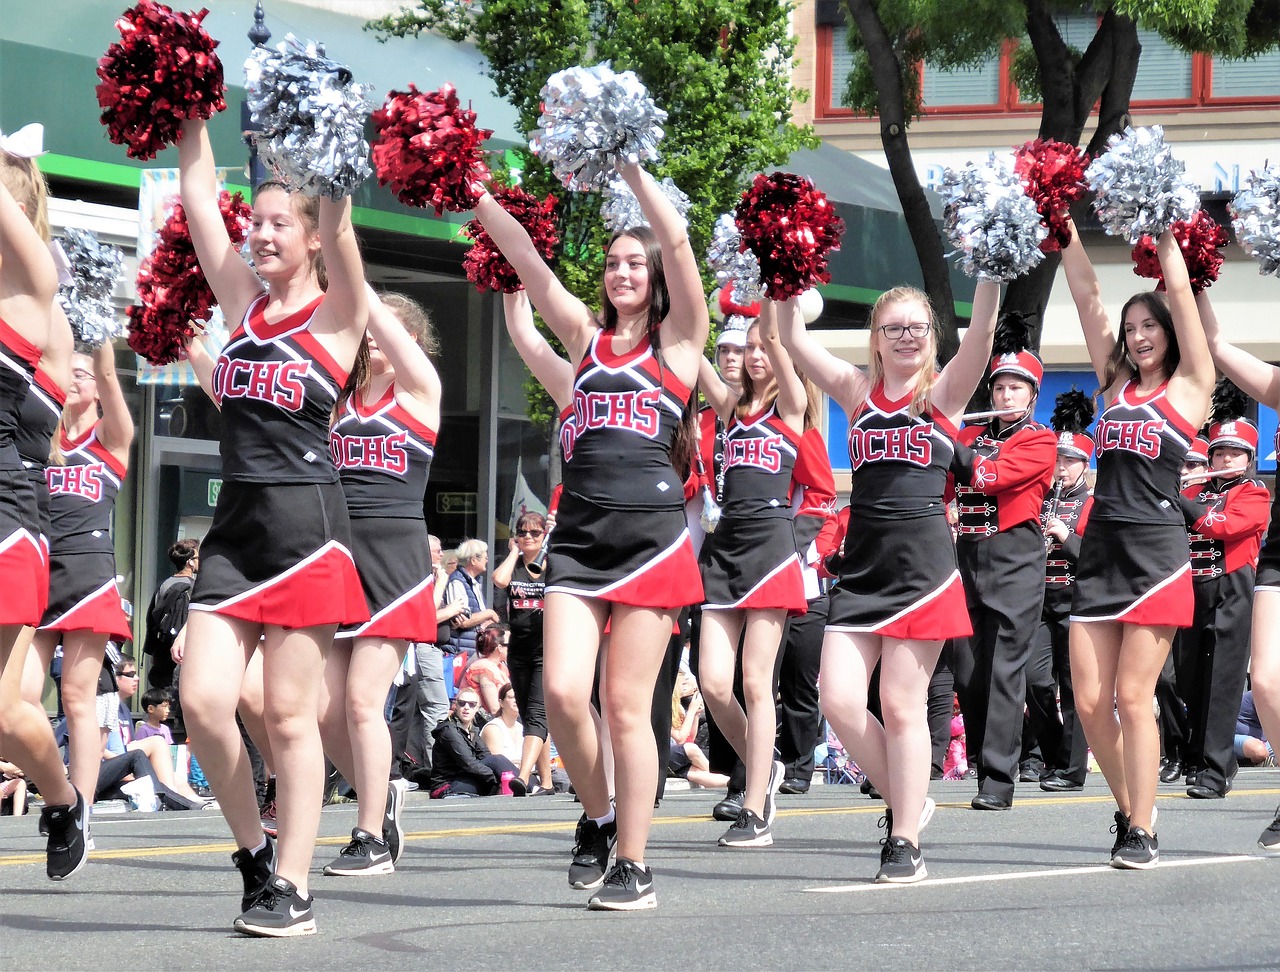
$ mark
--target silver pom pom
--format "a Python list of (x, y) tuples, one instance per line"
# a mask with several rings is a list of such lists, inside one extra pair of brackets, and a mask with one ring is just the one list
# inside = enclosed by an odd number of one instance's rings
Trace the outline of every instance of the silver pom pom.
[(1107, 235), (1125, 237), (1130, 244), (1137, 244), (1144, 234), (1156, 239), (1175, 222), (1190, 220), (1201, 207), (1199, 187), (1185, 177), (1185, 164), (1174, 157), (1164, 138), (1162, 126), (1128, 128), (1108, 139), (1106, 152), (1096, 158), (1085, 171), (1086, 182), (1095, 194), (1094, 209)]
[(657, 160), (657, 146), (663, 135), (667, 113), (656, 105), (634, 72), (615, 73), (607, 62), (588, 68), (575, 66), (553, 74), (540, 92), (543, 108), (536, 133), (529, 142), (531, 150), (550, 166), (558, 179), (568, 188), (575, 191), (603, 190), (619, 164)]
[(1242, 247), (1259, 262), (1261, 274), (1280, 276), (1280, 163), (1266, 167), (1261, 173), (1252, 172), (1245, 185), (1235, 196), (1229, 206), (1233, 228)]
[(749, 249), (741, 250), (741, 236), (733, 214), (722, 214), (716, 221), (707, 254), (708, 265), (715, 277), (718, 287), (723, 287), (727, 283), (733, 283), (732, 298), (734, 303), (741, 306), (750, 305), (762, 299), (765, 289), (760, 281), (760, 265), (755, 253)]
[(370, 86), (354, 82), (349, 68), (326, 57), (323, 44), (299, 39), (290, 33), (275, 48), (257, 47), (245, 63), (246, 95), (253, 121), (263, 128), (252, 136), (264, 163), (289, 189), (339, 200), (351, 194), (372, 174), (369, 144), (364, 136), (364, 126), (373, 106), (366, 97)]
[(968, 276), (1001, 282), (1023, 275), (1044, 259), (1040, 244), (1047, 236), (1047, 230), (1040, 218), (1035, 203), (1026, 194), (1019, 179), (992, 153), (987, 164), (980, 166), (970, 162), (961, 170), (946, 169), (940, 192), (944, 200), (944, 228), (960, 255), (960, 266)]
[(112, 299), (115, 288), (123, 273), (122, 253), (119, 247), (102, 243), (93, 232), (76, 228), (66, 228), (62, 243), (70, 265), (72, 282), (59, 288), (58, 300), (69, 320), (78, 350), (91, 350), (126, 334), (126, 319), (117, 315)]
[(702, 489), (703, 507), (700, 516), (700, 522), (703, 529), (707, 534), (714, 533), (720, 521), (722, 514), (722, 510), (720, 506), (715, 500), (709, 487), (704, 485)]
[[(604, 190), (605, 201), (601, 209), (601, 216), (607, 229), (611, 232), (620, 232), (639, 226), (648, 226), (648, 221), (641, 209), (637, 198), (625, 180), (615, 173)], [(681, 217), (686, 228), (688, 224), (686, 216), (691, 206), (690, 199), (673, 181), (669, 176), (657, 184), (661, 192), (671, 203)]]

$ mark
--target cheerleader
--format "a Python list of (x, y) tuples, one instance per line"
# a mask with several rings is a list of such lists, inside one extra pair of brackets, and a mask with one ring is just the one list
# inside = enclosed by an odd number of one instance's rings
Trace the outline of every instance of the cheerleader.
[[(248, 244), (255, 265), (251, 270), (230, 241), (219, 207), (212, 150), (204, 121), (187, 121), (179, 148), (182, 198), (198, 260), (234, 332), (214, 364), (198, 340), (191, 344), (192, 361), (221, 408), (223, 486), (202, 554), (181, 651), (184, 714), (202, 765), (240, 849), (232, 856), (245, 882), (236, 930), (248, 935), (278, 937), (311, 934), (317, 929), (307, 883), (323, 795), (324, 767), (318, 717), (324, 657), (339, 624), (369, 621), (369, 612), (350, 552), (352, 541), (347, 506), (329, 446), (329, 421), (356, 356), (369, 313), (361, 260), (350, 217), (351, 204), (288, 193), (278, 182), (257, 187)], [(266, 730), (277, 768), (278, 853), (263, 831), (247, 754), (234, 716), (248, 661), (262, 640)]]
[[(698, 677), (708, 709), (746, 767), (745, 795), (738, 816), (719, 841), (720, 846), (743, 848), (771, 846), (776, 794), (783, 780), (784, 764), (773, 759), (776, 724), (774, 668), (786, 618), (805, 613), (806, 599), (789, 498), (791, 479), (805, 425), (811, 425), (816, 412), (778, 337), (774, 302), (765, 301), (760, 321), (747, 331), (741, 395), (734, 395), (704, 358), (700, 365), (699, 386), (726, 427), (725, 460), (714, 489), (723, 513), (716, 531), (704, 540), (699, 560), (706, 597), (703, 607)], [(733, 686), (740, 639), (745, 710), (733, 696)]]
[[(580, 830), (568, 880), (573, 887), (597, 890), (588, 903), (595, 910), (640, 910), (656, 906), (651, 870), (643, 862), (657, 784), (658, 760), (650, 725), (651, 695), (679, 608), (702, 601), (702, 587), (684, 516), (681, 468), (691, 461), (694, 429), (684, 418), (708, 333), (708, 314), (697, 265), (682, 219), (639, 165), (626, 164), (620, 170), (651, 225), (616, 233), (607, 250), (599, 315), (569, 293), (541, 259), (522, 227), (489, 194), (481, 192), (475, 213), (519, 275), (532, 301), (576, 364), (572, 419), (561, 428), (564, 486), (548, 568), (544, 627), (547, 705), (550, 728), (588, 819)], [(599, 743), (589, 704), (601, 637), (610, 618), (613, 647), (605, 659), (604, 704), (615, 759), (616, 813), (610, 803)]]
[(107, 640), (131, 641), (131, 626), (123, 610), (117, 583), (111, 526), (116, 497), (127, 472), (134, 425), (116, 374), (113, 348), (108, 342), (88, 354), (76, 353), (71, 360), (72, 381), (53, 440), (50, 460), (45, 470), (49, 499), (50, 586), (48, 603), (33, 643), (39, 669), (26, 679), (28, 700), (39, 705), (44, 679), (59, 643), (63, 649), (62, 698), (67, 720), (70, 777), (79, 792), (90, 793), (95, 790), (103, 754), (97, 707), (97, 689)]
[[(904, 286), (883, 293), (871, 310), (870, 374), (835, 357), (808, 335), (795, 311), (781, 319), (782, 341), (804, 373), (844, 408), (850, 419), (849, 450), (852, 468), (850, 519), (858, 528), (848, 532), (830, 607), (821, 664), (821, 706), (837, 735), (886, 801), (887, 835), (882, 844), (878, 883), (914, 883), (928, 875), (919, 847), (919, 831), (933, 811), (926, 795), (931, 768), (931, 739), (926, 717), (927, 690), (945, 639), (972, 634), (943, 500), (960, 415), (981, 378), (990, 354), (1000, 287), (986, 280), (977, 283), (972, 319), (954, 359), (937, 373), (937, 325), (926, 294)], [(881, 665), (882, 723), (867, 712), (868, 684), (878, 661)]]
[(1157, 245), (1168, 298), (1150, 291), (1134, 295), (1122, 308), (1120, 336), (1115, 337), (1100, 295), (1096, 274), (1072, 225), (1072, 240), (1063, 251), (1063, 264), (1106, 406), (1097, 426), (1098, 468), (1093, 507), (1082, 543), (1071, 616), (1070, 655), (1076, 703), (1090, 746), (1117, 802), (1111, 864), (1118, 868), (1149, 869), (1158, 863), (1158, 843), (1153, 824), (1160, 752), (1152, 699), (1175, 629), (1192, 624), (1193, 597), (1186, 531), (1180, 508), (1178, 471), (1195, 432), (1207, 414), (1214, 373), (1181, 251), (1171, 232), (1164, 232)]
[[(0, 587), (5, 592), (0, 601), (0, 748), (34, 782), (45, 801), (39, 828), (47, 834), (46, 873), (51, 880), (62, 881), (80, 870), (87, 860), (87, 802), (66, 777), (44, 709), (22, 697), (22, 679), (32, 631), (41, 618), (48, 585), (48, 566), (40, 541), (41, 529), (37, 497), (14, 443), (22, 403), (45, 349), (51, 340), (52, 311), (59, 280), (48, 248), (47, 189), (33, 158), (42, 153), (39, 145), (20, 146), (21, 138), (0, 136)], [(35, 133), (37, 125), (16, 134)]]
[(401, 816), (406, 790), (403, 779), (390, 781), (391, 739), (384, 713), (386, 699), (411, 641), (433, 641), (437, 630), (434, 583), (423, 503), (440, 420), (441, 384), (428, 355), (437, 349), (432, 323), (419, 304), (397, 293), (371, 297), (366, 351), (357, 358), (356, 376), (339, 397), (329, 444), (351, 517), (352, 550), (372, 619), (340, 630), (326, 658), (320, 713), (321, 734), (326, 754), (359, 795), (358, 819), (349, 843), (323, 871), (333, 877), (392, 873), (404, 844)]
[[(1257, 567), (1253, 605), (1250, 674), (1254, 702), (1266, 739), (1280, 739), (1280, 494), (1279, 490), (1272, 505), (1269, 525)], [(1207, 295), (1202, 292), (1196, 299), (1214, 362), (1222, 372), (1248, 396), (1273, 409), (1280, 408), (1280, 369), (1227, 342)], [(1280, 810), (1278, 806), (1274, 819), (1258, 838), (1259, 847), (1271, 852), (1280, 852)]]
[(1195, 602), (1195, 619), (1191, 627), (1181, 632), (1182, 664), (1177, 678), (1186, 704), (1190, 735), (1185, 761), (1197, 773), (1195, 782), (1187, 787), (1187, 796), (1196, 799), (1224, 799), (1238, 768), (1234, 746), (1235, 724), (1246, 683), (1249, 663), (1250, 622), (1259, 549), (1267, 524), (1270, 496), (1265, 486), (1250, 475), (1258, 444), (1258, 429), (1242, 416), (1247, 400), (1229, 385), (1215, 396), (1213, 421), (1208, 431), (1210, 479), (1188, 484), (1181, 494), (1182, 506), (1190, 536), (1190, 554)]

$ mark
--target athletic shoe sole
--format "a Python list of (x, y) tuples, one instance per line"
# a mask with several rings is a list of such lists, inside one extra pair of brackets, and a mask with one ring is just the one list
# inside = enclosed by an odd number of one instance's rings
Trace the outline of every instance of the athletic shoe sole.
[(1117, 857), (1113, 857), (1110, 862), (1111, 867), (1119, 869), (1144, 870), (1154, 869), (1157, 865), (1159, 860), (1158, 856), (1152, 860), (1140, 862), (1125, 860)]
[(317, 929), (314, 917), (305, 921), (282, 928), (254, 926), (237, 918), (233, 927), (239, 933), (252, 937), (281, 938), (307, 936), (316, 934)]
[(923, 831), (935, 814), (937, 806), (936, 801), (932, 798), (926, 796), (921, 814), (918, 827), (919, 831)]
[(1265, 851), (1274, 854), (1280, 854), (1280, 833), (1264, 832), (1257, 842), (1258, 847)]
[(656, 895), (651, 892), (633, 901), (603, 901), (593, 897), (588, 903), (588, 910), (603, 911), (630, 912), (656, 909)]
[(588, 891), (597, 889), (603, 885), (607, 871), (601, 874), (598, 878), (589, 883), (581, 880), (575, 882), (571, 877), (569, 880), (570, 887), (576, 890)]
[(785, 765), (780, 761), (774, 760), (771, 765), (765, 799), (765, 809), (764, 820), (767, 825), (771, 826), (776, 816), (776, 796), (785, 778)]
[(384, 816), (384, 840), (387, 835), (388, 823), (394, 832), (396, 840), (394, 846), (395, 850), (392, 857), (392, 864), (396, 864), (403, 854), (404, 839), (405, 835), (403, 827), (402, 816), (406, 794), (405, 780), (393, 780), (388, 783), (387, 806)]
[(927, 869), (922, 861), (920, 868), (912, 875), (899, 877), (877, 874), (873, 883), (882, 884), (894, 884), (905, 885), (917, 883), (924, 880), (927, 876)]
[(328, 864), (323, 870), (323, 874), (327, 876), (374, 876), (391, 874), (395, 872), (395, 867), (393, 861), (387, 860), (370, 867), (356, 868), (335, 867)]
[(774, 841), (772, 834), (767, 832), (758, 836), (736, 840), (729, 840), (723, 837), (718, 841), (718, 846), (733, 849), (745, 849), (766, 847), (773, 845)]

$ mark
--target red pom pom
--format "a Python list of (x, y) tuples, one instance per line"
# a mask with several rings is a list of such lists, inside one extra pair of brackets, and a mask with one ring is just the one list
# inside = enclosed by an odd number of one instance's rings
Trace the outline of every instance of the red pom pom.
[(1050, 233), (1040, 247), (1044, 253), (1056, 252), (1070, 243), (1070, 231), (1067, 225), (1066, 209), (1085, 194), (1084, 172), (1088, 164), (1088, 155), (1071, 144), (1050, 140), (1035, 139), (1015, 150), (1014, 172), (1021, 180), (1027, 194), (1035, 203)]
[[(1228, 233), (1203, 210), (1199, 210), (1191, 221), (1177, 221), (1172, 224), (1171, 230), (1181, 249), (1186, 262), (1193, 292), (1198, 294), (1217, 280), (1224, 257), (1222, 251), (1229, 241)], [(1142, 237), (1133, 248), (1131, 255), (1135, 264), (1134, 273), (1139, 276), (1157, 280), (1157, 290), (1163, 291), (1165, 287), (1162, 270), (1157, 253), (1156, 241), (1148, 235)]]
[(107, 126), (110, 142), (126, 146), (127, 156), (144, 161), (155, 157), (160, 150), (181, 140), (181, 121), (188, 119), (207, 119), (226, 108), (223, 67), (214, 50), (218, 44), (200, 25), (208, 10), (182, 14), (154, 0), (142, 0), (115, 22), (123, 40), (112, 44), (99, 62), (97, 72), (101, 82), (95, 87), (103, 125)]
[(739, 203), (734, 217), (745, 249), (750, 248), (760, 262), (760, 281), (767, 285), (768, 295), (773, 300), (785, 300), (798, 295), (816, 284), (831, 281), (827, 266), (827, 253), (837, 248), (845, 225), (825, 195), (807, 178), (790, 173), (778, 172), (767, 176), (759, 173)]
[(380, 184), (389, 185), (399, 200), (407, 205), (424, 208), (433, 206), (438, 217), (445, 210), (460, 212), (473, 208), (479, 195), (473, 185), (488, 180), (490, 172), (484, 161), (482, 146), (493, 131), (475, 128), (475, 111), (461, 108), (454, 86), (446, 83), (438, 91), (421, 93), (411, 83), (408, 92), (391, 91), (383, 107), (371, 114), (377, 137), (372, 149), (372, 157)]
[[(516, 271), (501, 253), (478, 220), (473, 219), (464, 226), (464, 232), (473, 242), (462, 262), (467, 278), (481, 291), (489, 290), (514, 293), (524, 288)], [(493, 194), (496, 201), (525, 228), (539, 254), (545, 259), (551, 259), (555, 245), (560, 241), (557, 234), (555, 211), (557, 203), (555, 196), (548, 195), (542, 201), (519, 187), (497, 189)]]
[[(136, 353), (157, 366), (185, 358), (185, 343), (211, 316), (216, 300), (197, 261), (184, 208), (178, 204), (160, 230), (156, 247), (139, 268), (136, 288), (143, 305), (129, 308), (128, 344)], [(219, 206), (232, 244), (238, 248), (248, 236), (251, 210), (239, 192), (233, 195), (224, 190), (219, 197)]]

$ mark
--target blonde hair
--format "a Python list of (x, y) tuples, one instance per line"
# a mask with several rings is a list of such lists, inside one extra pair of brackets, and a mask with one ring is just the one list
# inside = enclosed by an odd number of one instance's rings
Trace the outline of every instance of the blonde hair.
[(439, 342), (431, 316), (418, 302), (404, 294), (393, 292), (379, 292), (378, 296), (381, 303), (397, 317), (406, 330), (428, 357), (435, 357), (439, 352)]
[(27, 215), (39, 236), (47, 243), (51, 238), (48, 216), (48, 195), (47, 184), (34, 159), (22, 158), (0, 150), (0, 181), (18, 203), (24, 207)]
[[(793, 369), (804, 385), (806, 402), (803, 419), (803, 432), (818, 426), (820, 417), (820, 393), (816, 387), (793, 362)], [(749, 414), (749, 407), (756, 394), (755, 383), (745, 365), (744, 359), (741, 377), (742, 392), (735, 408), (735, 415), (741, 420)], [(772, 404), (776, 401), (778, 390), (776, 373), (771, 380), (774, 386), (768, 403)], [(758, 326), (758, 322), (754, 322), (747, 329), (747, 334)]]
[(868, 371), (869, 379), (869, 390), (877, 386), (884, 378), (883, 362), (878, 343), (878, 319), (882, 311), (889, 306), (900, 303), (915, 302), (923, 306), (928, 313), (930, 326), (929, 338), (930, 347), (912, 384), (912, 394), (909, 412), (912, 417), (919, 417), (928, 406), (928, 399), (938, 378), (937, 351), (939, 344), (939, 328), (937, 318), (928, 295), (916, 288), (908, 286), (900, 286), (884, 292), (873, 305), (870, 315), (871, 339)]

